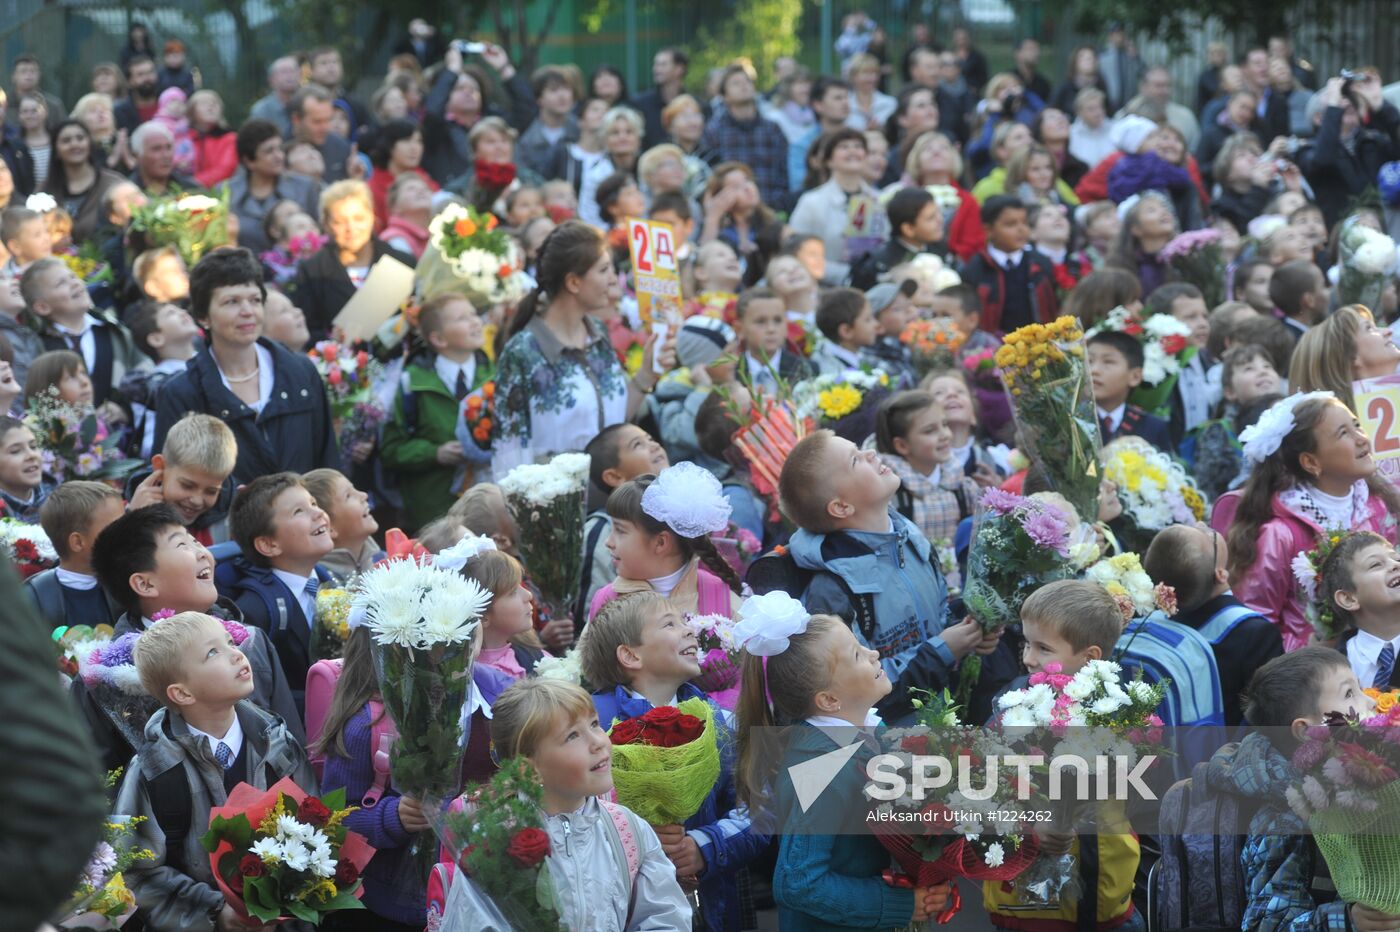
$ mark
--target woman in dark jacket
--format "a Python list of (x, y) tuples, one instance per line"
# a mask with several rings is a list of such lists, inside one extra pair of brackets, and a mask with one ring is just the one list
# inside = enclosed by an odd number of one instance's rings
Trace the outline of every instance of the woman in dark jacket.
[(518, 132), (523, 132), (535, 118), (536, 109), (532, 90), (527, 80), (515, 71), (505, 52), (495, 45), (489, 45), (481, 57), (502, 76), (509, 101), (509, 112), (489, 103), (492, 84), (484, 70), (474, 65), (463, 65), (461, 51), (451, 47), (444, 58), (444, 67), (433, 80), (426, 101), (423, 121), (424, 151), (422, 166), (441, 187), (469, 172), (473, 162), (468, 135), (473, 126), (485, 115), (501, 116)]
[(154, 449), (160, 449), (170, 428), (190, 410), (211, 415), (227, 423), (237, 440), (237, 456), (233, 476), (241, 484), (260, 476), (281, 471), (302, 473), (321, 467), (339, 467), (340, 461), (328, 401), (318, 372), (307, 358), (261, 336), (265, 293), (262, 268), (246, 248), (214, 251), (193, 268), (190, 278), (192, 314), (208, 333), (208, 343), (189, 363), (185, 371), (167, 380), (158, 396)]
[(331, 185), (321, 196), (322, 226), (329, 238), (319, 250), (301, 263), (291, 287), (292, 295), (304, 313), (312, 340), (324, 340), (331, 331), (332, 321), (363, 283), (373, 265), (387, 255), (412, 268), (416, 263), (414, 257), (395, 249), (373, 236), (374, 214), (369, 188), (364, 182), (351, 180)]

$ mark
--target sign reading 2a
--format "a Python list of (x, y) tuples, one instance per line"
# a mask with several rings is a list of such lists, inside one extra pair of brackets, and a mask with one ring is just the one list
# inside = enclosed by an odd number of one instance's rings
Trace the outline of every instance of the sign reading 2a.
[(675, 235), (671, 225), (641, 219), (627, 218), (628, 242), (633, 274), (633, 282), (638, 302), (639, 316), (644, 324), (650, 325), (654, 318), (674, 314), (679, 315), (681, 294)]
[(1396, 486), (1400, 486), (1400, 374), (1359, 381), (1352, 384), (1357, 413), (1363, 430), (1371, 440), (1378, 473)]

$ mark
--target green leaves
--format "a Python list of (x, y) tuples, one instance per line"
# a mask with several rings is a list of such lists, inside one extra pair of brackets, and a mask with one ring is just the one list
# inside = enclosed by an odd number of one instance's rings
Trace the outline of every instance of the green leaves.
[(245, 814), (240, 814), (231, 819), (216, 815), (210, 822), (208, 831), (201, 837), (201, 845), (210, 853), (214, 852), (222, 841), (228, 841), (236, 851), (242, 851), (250, 846), (252, 839), (252, 828)]

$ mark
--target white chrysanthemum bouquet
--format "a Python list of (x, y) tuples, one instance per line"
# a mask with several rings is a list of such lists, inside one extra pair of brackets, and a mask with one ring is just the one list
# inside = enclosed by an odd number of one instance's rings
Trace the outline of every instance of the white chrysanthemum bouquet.
[(1394, 273), (1397, 262), (1396, 244), (1390, 237), (1359, 222), (1355, 216), (1345, 221), (1340, 243), (1340, 270), (1338, 282), (1339, 304), (1361, 304), (1376, 313), (1379, 309), (1381, 297), (1388, 276)]
[(583, 528), (586, 516), (585, 504), (591, 457), (580, 453), (565, 453), (556, 456), (547, 464), (524, 464), (513, 469), (498, 482), (519, 530), (518, 547), (520, 555), (542, 597), (546, 611), (551, 619), (566, 617), (573, 612), (581, 581)]

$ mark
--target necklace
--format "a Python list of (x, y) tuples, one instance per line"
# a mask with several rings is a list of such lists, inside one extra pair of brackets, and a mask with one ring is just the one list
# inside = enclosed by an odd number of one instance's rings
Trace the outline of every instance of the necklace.
[(240, 384), (248, 381), (256, 377), (260, 370), (257, 365), (250, 373), (236, 377), (230, 375), (220, 370), (221, 374), (228, 383), (233, 384)]

